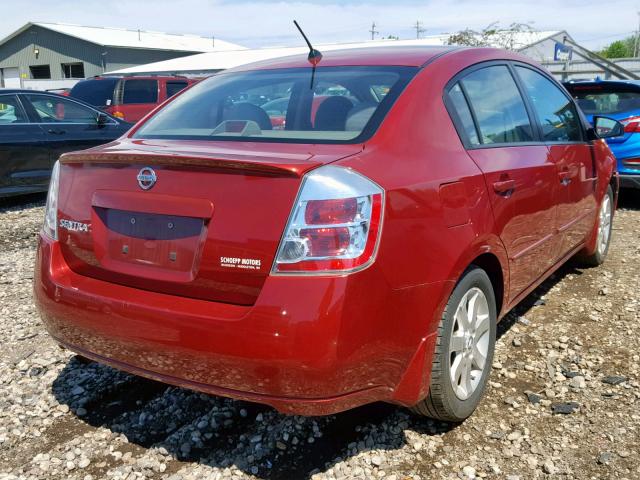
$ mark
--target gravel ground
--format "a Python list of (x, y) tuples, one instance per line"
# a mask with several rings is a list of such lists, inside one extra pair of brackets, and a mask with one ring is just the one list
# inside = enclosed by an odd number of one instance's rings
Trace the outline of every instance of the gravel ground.
[(606, 263), (598, 269), (562, 268), (501, 323), (494, 366), (486, 398), (471, 419), (458, 426), (413, 417), (406, 410), (386, 404), (371, 405), (333, 416), (312, 418), (284, 416), (267, 407), (213, 397), (145, 380), (93, 363), (85, 363), (71, 353), (59, 349), (47, 335), (33, 306), (31, 289), (35, 236), (44, 213), (42, 196), (3, 204), (0, 214), (0, 479), (221, 479), (373, 479), (400, 480), (442, 478), (616, 478), (637, 479), (640, 475), (640, 194), (624, 191), (622, 206), (615, 219), (613, 243)]

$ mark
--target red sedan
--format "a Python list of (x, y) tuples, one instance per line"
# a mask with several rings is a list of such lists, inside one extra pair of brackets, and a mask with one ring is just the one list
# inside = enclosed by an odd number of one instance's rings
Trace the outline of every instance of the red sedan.
[[(117, 141), (98, 148), (63, 155), (55, 168), (36, 260), (35, 300), (52, 338), (81, 355), (139, 375), (209, 393), (269, 404), (287, 413), (326, 414), (379, 400), (411, 407), (418, 414), (460, 422), (474, 411), (485, 389), (492, 363), (497, 321), (562, 264), (576, 254), (593, 266), (605, 261), (619, 187), (615, 159), (601, 136), (619, 135), (622, 127), (614, 120), (598, 117), (592, 130), (560, 83), (526, 57), (501, 50), (417, 47), (331, 51), (315, 68), (302, 55), (233, 69), (194, 85)], [(261, 104), (267, 93), (271, 98), (288, 97), (284, 129), (275, 129)], [(313, 99), (328, 95), (314, 111)]]

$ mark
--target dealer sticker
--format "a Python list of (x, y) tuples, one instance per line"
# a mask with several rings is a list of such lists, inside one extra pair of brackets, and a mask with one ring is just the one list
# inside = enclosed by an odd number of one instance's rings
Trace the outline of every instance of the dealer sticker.
[(259, 270), (261, 267), (261, 260), (259, 259), (246, 258), (230, 257), (220, 256), (220, 266), (228, 268), (235, 268), (251, 270)]

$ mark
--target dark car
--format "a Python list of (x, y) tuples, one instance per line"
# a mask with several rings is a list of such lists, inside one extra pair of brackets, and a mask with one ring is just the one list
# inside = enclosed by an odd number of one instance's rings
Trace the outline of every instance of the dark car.
[(624, 125), (624, 135), (606, 140), (618, 160), (618, 168), (622, 187), (635, 188), (640, 189), (640, 81), (626, 80), (603, 80), (598, 79), (591, 81), (567, 81), (564, 85), (576, 100), (588, 120), (592, 122), (594, 115), (603, 115), (616, 119)]
[(62, 153), (84, 149), (109, 142), (121, 136), (130, 128), (131, 124), (115, 118), (82, 102), (52, 93), (27, 90), (16, 90), (0, 89), (0, 197), (43, 191), (47, 190), (53, 164)]
[(173, 76), (144, 76), (126, 77), (108, 76), (106, 77), (95, 77), (78, 82), (69, 92), (69, 96), (86, 102), (105, 111), (118, 118), (135, 123), (160, 104), (185, 88), (198, 81), (190, 78)]

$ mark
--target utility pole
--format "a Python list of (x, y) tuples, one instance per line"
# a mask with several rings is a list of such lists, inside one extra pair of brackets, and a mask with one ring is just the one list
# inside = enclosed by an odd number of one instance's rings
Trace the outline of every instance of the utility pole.
[(376, 25), (375, 21), (373, 21), (372, 24), (371, 28), (369, 31), (371, 34), (371, 40), (374, 40), (376, 35), (380, 33), (375, 29)]
[(422, 25), (420, 21), (416, 21), (416, 23), (414, 26), (414, 27), (416, 30), (416, 39), (420, 39), (421, 38), (421, 34), (425, 32), (426, 31), (423, 27), (422, 29)]

